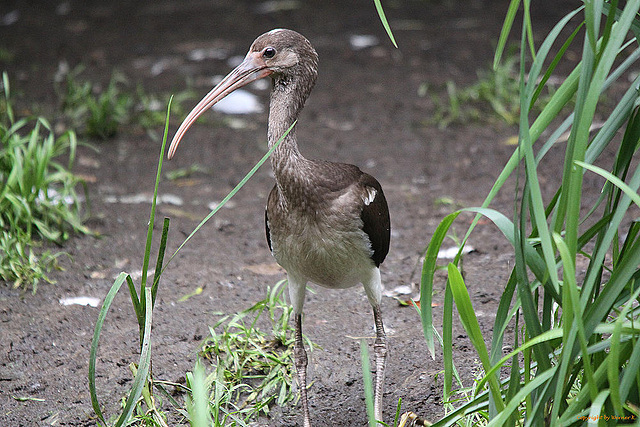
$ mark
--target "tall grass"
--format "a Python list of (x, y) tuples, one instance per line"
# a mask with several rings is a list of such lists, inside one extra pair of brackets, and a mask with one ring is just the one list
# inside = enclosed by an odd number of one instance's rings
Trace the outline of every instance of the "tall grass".
[(96, 383), (96, 365), (98, 354), (98, 346), (104, 324), (113, 301), (122, 286), (126, 282), (138, 324), (139, 330), (140, 358), (138, 364), (130, 365), (134, 378), (133, 383), (120, 413), (112, 425), (118, 427), (128, 424), (134, 412), (142, 399), (147, 409), (143, 412), (150, 414), (152, 422), (160, 426), (166, 425), (163, 415), (156, 406), (153, 396), (153, 379), (151, 369), (151, 337), (153, 310), (163, 266), (166, 266), (164, 259), (167, 243), (170, 220), (166, 217), (164, 221), (153, 280), (149, 283), (148, 278), (158, 191), (168, 131), (169, 115), (172, 101), (169, 101), (166, 118), (164, 132), (157, 170), (150, 216), (148, 223), (146, 243), (143, 258), (142, 274), (138, 292), (132, 277), (124, 271), (119, 274), (104, 300), (97, 319), (91, 344), (89, 358), (88, 381), (91, 401), (93, 409), (100, 423), (105, 426), (109, 425), (102, 412), (98, 397)]
[[(640, 77), (629, 73), (640, 56), (638, 41), (640, 35), (639, 0), (605, 2), (601, 0), (588, 1), (559, 21), (536, 50), (529, 12), (530, 0), (524, 0), (520, 52), (520, 95), (519, 144), (481, 206), (453, 212), (443, 219), (432, 238), (423, 265), (421, 285), (421, 315), (427, 347), (434, 355), (434, 328), (432, 320), (431, 299), (437, 252), (449, 228), (463, 210), (477, 214), (463, 241), (463, 247), (482, 215), (492, 221), (512, 245), (516, 262), (504, 286), (491, 336), (482, 335), (459, 265), (460, 255), (448, 266), (442, 335), (445, 371), (444, 400), (453, 394), (454, 367), (452, 349), (453, 304), (485, 370), (473, 397), (433, 425), (450, 425), (470, 414), (486, 414), (483, 418), (491, 427), (521, 423), (527, 426), (584, 424), (603, 425), (640, 419), (640, 287), (636, 281), (640, 276), (640, 224), (635, 217), (639, 203), (640, 172), (635, 155), (640, 143), (640, 113), (638, 88)], [(539, 96), (557, 65), (564, 61), (567, 48), (582, 38), (582, 58), (541, 111), (534, 113)], [(559, 137), (569, 130), (556, 192), (546, 197), (541, 189), (539, 165), (552, 148), (562, 149)], [(514, 195), (514, 213), (506, 214), (488, 207), (509, 177), (515, 174), (521, 175), (518, 194)], [(521, 2), (511, 1), (495, 58), (498, 64)], [(586, 196), (585, 174), (599, 174), (605, 181), (595, 202)], [(601, 99), (612, 85), (624, 91), (613, 111), (601, 112)], [(502, 349), (506, 338), (511, 340), (514, 350), (503, 356)], [(593, 133), (593, 123), (599, 115), (605, 116), (604, 124)], [(587, 263), (586, 273), (577, 272), (576, 262), (579, 258)], [(606, 162), (603, 152), (616, 152), (613, 162)], [(506, 330), (515, 325), (515, 332), (509, 339)]]
[(56, 265), (56, 258), (60, 253), (43, 252), (39, 254), (33, 249), (45, 241), (60, 243), (68, 239), (73, 232), (84, 233), (90, 232), (82, 223), (81, 201), (75, 188), (83, 181), (71, 172), (74, 162), (78, 143), (74, 131), (69, 131), (56, 136), (50, 124), (44, 117), (33, 117), (17, 118), (13, 111), (8, 75), (4, 72), (2, 81), (3, 97), (0, 102), (0, 279), (12, 283), (16, 287), (30, 288), (35, 292), (39, 280), (50, 281), (46, 274)]

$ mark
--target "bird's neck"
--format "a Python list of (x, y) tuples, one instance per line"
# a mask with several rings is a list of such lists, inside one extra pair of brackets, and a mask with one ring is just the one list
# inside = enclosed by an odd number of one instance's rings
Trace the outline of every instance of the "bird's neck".
[(282, 168), (294, 167), (305, 160), (298, 148), (296, 136), (296, 126), (292, 126), (296, 121), (313, 86), (313, 82), (309, 84), (304, 84), (305, 79), (295, 78), (287, 78), (283, 76), (274, 77), (270, 101), (268, 132), (268, 140), (270, 148), (284, 138), (272, 155), (272, 163), (276, 177)]
[(268, 134), (269, 148), (273, 147), (286, 134), (272, 155), (271, 161), (278, 186), (285, 197), (292, 192), (298, 192), (300, 186), (303, 186), (306, 181), (306, 168), (309, 162), (299, 151), (296, 136), (296, 126), (292, 126), (296, 121), (313, 86), (313, 81), (305, 84), (303, 79), (293, 79), (275, 78), (273, 84), (270, 103)]

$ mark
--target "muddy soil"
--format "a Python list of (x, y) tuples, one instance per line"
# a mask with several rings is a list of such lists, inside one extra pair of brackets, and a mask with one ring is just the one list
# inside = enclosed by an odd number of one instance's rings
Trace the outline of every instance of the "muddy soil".
[[(59, 105), (53, 78), (64, 62), (72, 68), (84, 63), (84, 78), (106, 84), (115, 68), (150, 93), (177, 93), (186, 90), (188, 81), (199, 96), (210, 90), (212, 77), (229, 72), (228, 57), (244, 54), (255, 37), (271, 28), (288, 27), (303, 33), (317, 48), (320, 58), (319, 80), (297, 126), (301, 149), (307, 157), (333, 159), (359, 165), (381, 181), (392, 213), (392, 245), (381, 272), (387, 290), (416, 285), (415, 266), (436, 225), (456, 207), (480, 205), (513, 148), (505, 142), (517, 132), (513, 127), (470, 123), (443, 129), (427, 123), (435, 108), (431, 96), (418, 96), (424, 82), (438, 92), (447, 80), (469, 85), (490, 62), (509, 1), (392, 1), (385, 6), (400, 48), (395, 50), (387, 39), (371, 2), (257, 2), (232, 0), (144, 1), (68, 1), (54, 2), (3, 1), (0, 7), (0, 47), (14, 55), (1, 66), (8, 71), (22, 112), (55, 110)], [(94, 426), (87, 383), (88, 353), (98, 308), (60, 304), (60, 298), (75, 296), (105, 297), (119, 271), (140, 272), (150, 204), (131, 204), (128, 196), (152, 192), (160, 143), (132, 125), (107, 142), (93, 142), (100, 152), (82, 147), (75, 170), (87, 177), (91, 214), (88, 225), (103, 237), (75, 237), (64, 245), (63, 270), (51, 273), (56, 285), (41, 284), (35, 295), (0, 285), (0, 426)], [(194, 366), (198, 345), (219, 313), (243, 310), (264, 297), (267, 287), (284, 278), (267, 249), (263, 228), (263, 205), (274, 180), (266, 165), (226, 207), (182, 250), (163, 275), (154, 316), (153, 363), (155, 377), (177, 382)], [(358, 337), (373, 342), (372, 315), (362, 288), (336, 291), (313, 287), (306, 300), (305, 333), (323, 348), (310, 353), (311, 413), (319, 426), (361, 426), (366, 424)], [(162, 180), (160, 192), (182, 198), (182, 206), (160, 203), (158, 215), (172, 217), (168, 248), (172, 252), (209, 211), (208, 205), (220, 201), (265, 152), (266, 112), (234, 118), (239, 128), (228, 126), (220, 113), (210, 113), (208, 121), (191, 129), (174, 160), (165, 163), (165, 172), (199, 163), (208, 170), (178, 181)], [(433, 421), (443, 414), (440, 348), (434, 360), (428, 355), (416, 311), (385, 295), (382, 309), (390, 343), (384, 409), (389, 419), (401, 397), (402, 407)], [(137, 359), (137, 326), (128, 296), (122, 291), (115, 301), (103, 332), (97, 368), (99, 396), (107, 414), (113, 414), (132, 382), (128, 364)], [(495, 310), (514, 257), (507, 242), (490, 223), (480, 223), (469, 244), (475, 249), (464, 261), (467, 283), (483, 332), (490, 337)], [(457, 325), (454, 348), (456, 363), (465, 382), (471, 385), (479, 364), (461, 325)], [(575, 2), (534, 2), (535, 33), (543, 35)], [(300, 426), (299, 407), (274, 408), (272, 418), (261, 420), (260, 425)], [(514, 183), (510, 183), (492, 206), (509, 214), (512, 208)], [(350, 45), (351, 35), (375, 35), (378, 43), (358, 50)], [(546, 179), (552, 184), (561, 169), (550, 160)], [(471, 217), (461, 215), (454, 230), (461, 237)], [(199, 60), (188, 55), (195, 50), (223, 53)], [(436, 281), (436, 302), (442, 301), (443, 275)], [(267, 109), (268, 89), (253, 90)], [(178, 301), (203, 286), (203, 293)], [(441, 315), (441, 306), (434, 307), (437, 324)]]

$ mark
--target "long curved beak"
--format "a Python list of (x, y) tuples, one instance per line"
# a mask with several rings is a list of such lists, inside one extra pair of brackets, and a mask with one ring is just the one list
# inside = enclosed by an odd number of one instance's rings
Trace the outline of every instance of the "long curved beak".
[(237, 89), (246, 85), (254, 81), (271, 75), (273, 71), (269, 69), (259, 52), (250, 52), (245, 58), (242, 63), (235, 68), (198, 103), (187, 116), (181, 124), (175, 134), (170, 145), (167, 158), (172, 159), (179, 144), (186, 132), (197, 119), (202, 114), (230, 93)]

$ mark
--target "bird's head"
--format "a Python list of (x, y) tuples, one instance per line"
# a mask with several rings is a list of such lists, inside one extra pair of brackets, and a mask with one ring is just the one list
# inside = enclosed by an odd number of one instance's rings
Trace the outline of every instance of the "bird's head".
[(271, 76), (276, 84), (280, 82), (286, 83), (300, 76), (306, 76), (307, 90), (308, 92), (316, 81), (318, 58), (316, 51), (305, 37), (295, 31), (284, 29), (275, 29), (261, 35), (252, 44), (242, 63), (234, 69), (200, 101), (186, 117), (176, 132), (169, 147), (168, 158), (172, 158), (181, 140), (186, 132), (199, 116), (230, 93), (256, 80)]
[(292, 30), (284, 29), (274, 29), (258, 37), (253, 43), (245, 60), (250, 57), (254, 57), (256, 61), (262, 61), (264, 65), (276, 78), (280, 75), (287, 77), (295, 76), (301, 74), (317, 74), (318, 56), (315, 50), (307, 39), (300, 34)]

